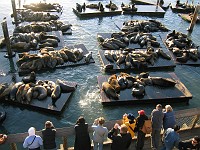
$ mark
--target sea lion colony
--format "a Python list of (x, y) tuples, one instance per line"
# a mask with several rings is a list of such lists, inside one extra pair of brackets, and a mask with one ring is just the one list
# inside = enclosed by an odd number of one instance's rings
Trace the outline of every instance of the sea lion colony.
[(119, 96), (120, 90), (124, 90), (127, 88), (132, 88), (132, 95), (135, 97), (140, 96), (144, 96), (145, 94), (145, 86), (156, 86), (169, 87), (173, 87), (176, 85), (176, 81), (175, 80), (170, 78), (156, 77), (151, 77), (148, 72), (143, 72), (138, 75), (134, 76), (131, 75), (126, 73), (121, 72), (119, 75), (114, 74), (109, 77), (108, 80), (108, 81), (102, 83), (102, 90), (104, 91), (108, 98), (113, 99), (119, 99)]
[(195, 62), (199, 60), (197, 59), (200, 59), (200, 54), (198, 50), (198, 48), (187, 35), (180, 32), (176, 32), (174, 29), (173, 31), (167, 34), (165, 42), (169, 49), (176, 57), (176, 61), (183, 63), (185, 63), (189, 60), (191, 60)]
[(56, 3), (51, 4), (49, 3), (43, 3), (39, 2), (41, 3), (32, 3), (28, 5), (23, 5), (23, 7), (27, 9), (31, 9), (33, 11), (52, 11), (61, 12), (62, 10), (62, 6), (60, 4)]
[(144, 69), (148, 67), (148, 65), (154, 66), (154, 65), (159, 57), (161, 57), (164, 59), (171, 60), (171, 57), (167, 54), (161, 49), (160, 48), (155, 50), (151, 47), (149, 47), (145, 50), (141, 51), (142, 50), (128, 49), (129, 48), (122, 50), (106, 50), (104, 53), (105, 58), (112, 64), (112, 63), (116, 63), (119, 67), (122, 63), (123, 64), (125, 65), (125, 69), (135, 68), (138, 69)]
[[(100, 2), (97, 4), (93, 4), (95, 3), (89, 4), (82, 3), (84, 4), (82, 5), (78, 3), (76, 3), (76, 10), (79, 12), (83, 12), (87, 9), (86, 8), (92, 9), (96, 9), (103, 12), (105, 10), (104, 5)], [(116, 4), (111, 1), (110, 0), (109, 4), (106, 4), (105, 7), (113, 11), (117, 10), (118, 8)]]
[(127, 33), (123, 32), (119, 32), (117, 33), (113, 33), (111, 34), (111, 38), (104, 38), (100, 35), (97, 35), (97, 40), (98, 40), (100, 44), (99, 44), (103, 49), (118, 50), (121, 48), (123, 48), (127, 47), (131, 44), (139, 44), (142, 49), (144, 46), (148, 46), (159, 47), (160, 45), (160, 43), (156, 41), (157, 38), (150, 33), (137, 32)]
[(22, 22), (27, 21), (25, 22), (40, 21), (48, 21), (55, 20), (59, 19), (59, 16), (54, 14), (52, 14), (48, 12), (34, 12), (29, 9), (27, 10), (21, 10), (17, 11), (17, 19)]
[(12, 83), (9, 85), (8, 83), (4, 83), (0, 84), (0, 96), (1, 100), (3, 98), (6, 100), (10, 100), (24, 104), (30, 104), (33, 99), (43, 100), (48, 97), (46, 96), (51, 96), (51, 97), (54, 102), (61, 96), (61, 93), (65, 93), (72, 92), (76, 89), (76, 87), (71, 85), (70, 82), (65, 81), (63, 80), (57, 79), (56, 82), (51, 81), (47, 80), (41, 81), (43, 80), (38, 80), (37, 82), (33, 82), (25, 83), (22, 81), (23, 82)]
[(71, 29), (72, 24), (71, 26), (71, 24), (66, 24), (61, 21), (53, 20), (52, 20), (48, 22), (34, 22), (27, 25), (22, 25), (18, 26), (14, 29), (14, 33), (27, 33), (34, 32), (36, 33), (44, 31), (44, 32), (48, 32), (61, 30), (62, 32), (66, 32), (70, 29)]
[(50, 47), (57, 47), (60, 40), (57, 36), (53, 35), (47, 35), (47, 33), (46, 32), (42, 32), (38, 33), (30, 32), (32, 33), (15, 33), (14, 36), (11, 36), (10, 39), (11, 48), (16, 52), (23, 52), (31, 50), (29, 49), (33, 49), (35, 50), (39, 48), (37, 47), (42, 48), (47, 46)]
[(121, 30), (125, 32), (139, 32), (137, 31), (142, 32), (156, 32), (161, 31), (166, 32), (170, 30), (166, 28), (161, 22), (154, 20), (129, 20), (124, 22), (122, 27)]
[(92, 53), (90, 52), (84, 55), (83, 50), (80, 48), (69, 49), (66, 47), (63, 48), (59, 50), (55, 51), (54, 50), (52, 47), (47, 47), (40, 49), (40, 53), (36, 54), (31, 54), (27, 52), (22, 54), (24, 55), (16, 62), (18, 66), (22, 73), (23, 71), (25, 72), (38, 71), (46, 68), (47, 69), (53, 69), (57, 66), (62, 65), (67, 62), (69, 61), (70, 62), (76, 63), (80, 61), (84, 61), (86, 63), (90, 63), (90, 61), (92, 58)]

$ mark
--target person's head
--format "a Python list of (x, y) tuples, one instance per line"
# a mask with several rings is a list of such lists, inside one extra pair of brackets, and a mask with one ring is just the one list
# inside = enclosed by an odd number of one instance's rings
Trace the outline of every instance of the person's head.
[(156, 107), (156, 109), (161, 110), (162, 110), (162, 105), (161, 104), (157, 104)]
[(52, 128), (53, 126), (52, 122), (50, 121), (46, 121), (45, 124), (45, 128)]
[(200, 140), (200, 138), (198, 136), (194, 136), (192, 140), (192, 144), (194, 145), (199, 144)]
[(145, 111), (143, 110), (139, 110), (138, 113), (140, 115), (145, 115)]
[(29, 137), (30, 136), (35, 135), (35, 133), (36, 129), (34, 127), (30, 127), (28, 130)]
[(133, 114), (132, 113), (128, 113), (127, 116), (127, 118), (131, 121), (133, 121), (135, 118)]
[(166, 112), (172, 112), (173, 110), (171, 106), (172, 105), (166, 105), (165, 108)]
[(98, 122), (101, 126), (102, 125), (105, 123), (105, 119), (103, 117), (99, 117), (101, 118), (98, 118)]
[(77, 121), (77, 124), (85, 124), (85, 120), (83, 116), (80, 116)]
[(179, 125), (175, 125), (174, 127), (174, 131), (176, 131), (176, 132), (180, 130), (180, 126)]
[(125, 134), (123, 133), (127, 133), (128, 129), (126, 125), (124, 124), (122, 124), (120, 128), (120, 133)]

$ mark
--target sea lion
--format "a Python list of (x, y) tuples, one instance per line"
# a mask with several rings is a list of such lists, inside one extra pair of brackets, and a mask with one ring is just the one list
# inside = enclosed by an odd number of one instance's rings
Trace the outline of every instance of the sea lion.
[(77, 88), (74, 86), (72, 86), (67, 82), (63, 80), (57, 79), (56, 81), (56, 85), (57, 83), (60, 87), (62, 92), (72, 92)]
[(117, 79), (117, 76), (118, 75), (115, 74), (111, 75), (108, 79), (108, 83), (110, 83), (112, 79)]
[(60, 85), (56, 84), (52, 93), (51, 96), (52, 99), (55, 100), (59, 98), (61, 94), (61, 89)]
[(24, 83), (22, 82), (18, 82), (14, 84), (10, 92), (10, 99), (14, 101), (16, 97), (16, 92), (17, 94), (18, 88)]
[(166, 87), (174, 87), (176, 85), (176, 81), (173, 79), (169, 78), (155, 77), (150, 77), (150, 78), (152, 81), (153, 85), (156, 85)]
[(32, 71), (29, 76), (23, 77), (22, 80), (25, 84), (32, 82), (34, 83), (36, 80), (36, 75), (34, 71)]
[(163, 51), (163, 50), (159, 48), (159, 49), (156, 50), (156, 53), (163, 58), (168, 60), (172, 60), (171, 59), (170, 55), (169, 55), (164, 52)]
[(105, 58), (109, 61), (112, 62), (114, 62), (114, 60), (109, 50), (106, 50), (104, 53)]
[(38, 95), (37, 99), (42, 100), (46, 98), (47, 96), (47, 92), (46, 88), (40, 85), (38, 85), (34, 87), (34, 91), (37, 91), (39, 95)]
[(67, 49), (69, 48), (65, 48), (63, 49), (62, 49), (68, 57), (68, 59), (71, 63), (72, 62), (76, 63), (77, 61), (77, 59), (75, 55), (72, 50)]
[(119, 98), (119, 94), (117, 94), (114, 88), (107, 82), (103, 82), (102, 85), (102, 89), (109, 98), (118, 99)]
[(90, 59), (92, 59), (92, 52), (91, 51), (83, 56), (85, 56), (85, 62), (88, 63), (90, 62)]
[(19, 87), (16, 94), (16, 101), (20, 102), (23, 101), (24, 97), (22, 97), (22, 93), (25, 87), (25, 84), (23, 84), (20, 86)]
[(115, 90), (118, 94), (119, 93), (121, 88), (120, 87), (120, 86), (117, 79), (111, 79), (109, 83)]
[(132, 90), (132, 95), (135, 96), (144, 96), (145, 91), (145, 87), (142, 85), (136, 82), (134, 82), (134, 85), (132, 86), (134, 86)]
[(33, 97), (34, 87), (30, 87), (32, 88), (29, 88), (25, 96), (26, 99), (28, 103), (30, 103)]

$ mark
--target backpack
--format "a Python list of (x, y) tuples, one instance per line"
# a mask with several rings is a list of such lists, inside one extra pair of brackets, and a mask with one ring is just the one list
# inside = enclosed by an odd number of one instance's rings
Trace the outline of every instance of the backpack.
[(150, 134), (152, 131), (152, 124), (151, 120), (145, 120), (144, 124), (141, 130), (142, 132), (146, 134)]

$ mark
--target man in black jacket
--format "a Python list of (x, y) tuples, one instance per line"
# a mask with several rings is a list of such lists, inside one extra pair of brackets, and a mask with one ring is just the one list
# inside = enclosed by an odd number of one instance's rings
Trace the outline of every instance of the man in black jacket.
[[(132, 139), (131, 135), (128, 131), (127, 133), (128, 129), (127, 126), (124, 124), (123, 123), (120, 128), (119, 126), (120, 125), (116, 123), (112, 129), (110, 130), (108, 134), (108, 139), (109, 137), (112, 141), (111, 148), (111, 150), (127, 150), (129, 147), (131, 143)], [(115, 134), (119, 127), (120, 129), (120, 133), (116, 135)]]
[(44, 149), (47, 150), (55, 150), (56, 148), (55, 135), (56, 137), (56, 130), (53, 125), (52, 122), (48, 121), (46, 121), (45, 125), (45, 129), (42, 130), (43, 144)]
[(196, 136), (191, 139), (179, 142), (179, 147), (178, 145), (179, 149), (180, 150), (185, 150), (192, 149), (199, 150), (200, 148), (200, 138), (197, 136)]

